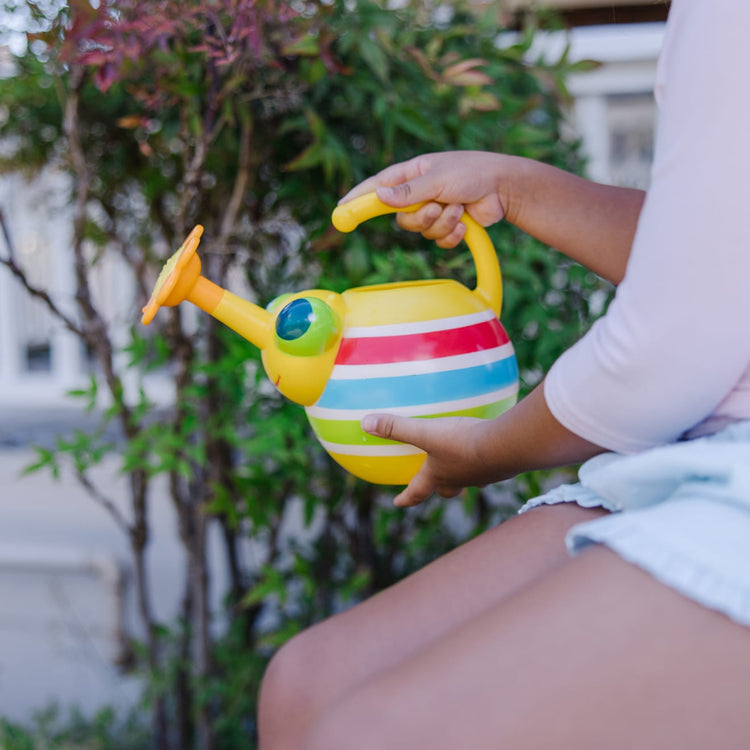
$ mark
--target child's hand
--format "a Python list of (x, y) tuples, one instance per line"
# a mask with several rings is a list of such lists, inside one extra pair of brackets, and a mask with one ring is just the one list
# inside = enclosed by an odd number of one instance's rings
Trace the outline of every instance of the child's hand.
[(341, 199), (340, 204), (374, 190), (383, 202), (397, 208), (425, 202), (421, 209), (412, 213), (398, 213), (398, 225), (407, 230), (420, 232), (443, 248), (454, 247), (462, 240), (466, 227), (459, 221), (465, 210), (484, 227), (499, 221), (506, 215), (500, 185), (510, 165), (514, 163), (514, 157), (475, 151), (457, 151), (424, 155), (391, 166), (362, 182)]
[(547, 469), (581, 462), (603, 452), (603, 448), (582, 438), (561, 425), (550, 412), (544, 397), (543, 385), (541, 384), (512, 408), (493, 419), (480, 419), (464, 417), (412, 418), (383, 414), (366, 415), (362, 421), (362, 429), (371, 434), (413, 445), (428, 453), (424, 464), (408, 485), (394, 500), (396, 505), (404, 507), (418, 504), (434, 493), (450, 498), (469, 486), (480, 486), (507, 479), (532, 469)]
[(394, 500), (394, 504), (401, 507), (413, 506), (425, 500), (435, 493), (445, 497), (454, 497), (465, 487), (485, 484), (493, 479), (488, 474), (488, 466), (479, 453), (484, 440), (484, 427), (488, 424), (487, 420), (461, 417), (433, 418), (429, 419), (409, 418), (383, 414), (373, 414), (364, 418), (361, 423), (365, 431), (377, 436), (411, 444), (427, 452), (427, 457), (422, 467), (409, 484)]
[(425, 204), (413, 213), (397, 213), (397, 222), (403, 229), (419, 232), (442, 248), (453, 248), (464, 238), (465, 226), (460, 220), (464, 210), (481, 225), (486, 227), (503, 219), (617, 285), (623, 278), (645, 194), (643, 191), (595, 183), (555, 167), (522, 157), (478, 151), (456, 151), (422, 155), (387, 168), (360, 183), (341, 199), (340, 204), (375, 190), (382, 202), (396, 209), (419, 203)]

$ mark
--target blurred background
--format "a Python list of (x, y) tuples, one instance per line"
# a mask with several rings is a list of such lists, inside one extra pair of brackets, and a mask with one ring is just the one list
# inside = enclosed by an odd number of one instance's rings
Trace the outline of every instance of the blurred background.
[[(78, 1), (65, 4), (8, 2), (0, 15), (0, 490), (0, 701), (1, 747), (249, 747), (254, 740), (254, 703), (264, 664), (280, 643), (304, 626), (373, 592), (513, 512), (519, 500), (544, 484), (545, 475), (532, 475), (405, 514), (390, 509), (388, 488), (367, 486), (344, 475), (314, 443), (301, 410), (268, 388), (254, 349), (188, 308), (166, 314), (145, 330), (138, 317), (160, 266), (196, 222), (205, 224), (206, 275), (263, 305), (278, 293), (316, 286), (341, 290), (364, 283), (434, 276), (472, 277), (461, 251), (438, 254), (385, 219), (342, 239), (330, 226), (330, 212), (345, 189), (388, 163), (426, 151), (454, 148), (501, 150), (541, 159), (611, 184), (647, 188), (655, 120), (653, 84), (669, 4), (578, 0), (455, 3), (292, 2), (273, 6), (241, 0), (108, 4)], [(505, 277), (506, 299), (502, 319), (517, 347), (524, 391), (532, 387), (558, 354), (605, 309), (611, 288), (507, 226), (492, 229)]]

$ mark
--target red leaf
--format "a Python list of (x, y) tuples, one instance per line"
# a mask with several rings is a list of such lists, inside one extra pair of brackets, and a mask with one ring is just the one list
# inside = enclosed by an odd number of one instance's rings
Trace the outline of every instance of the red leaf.
[(111, 53), (103, 50), (95, 50), (93, 51), (87, 52), (81, 55), (78, 60), (82, 65), (97, 66), (102, 66), (109, 62), (110, 62)]
[(118, 78), (116, 66), (110, 62), (106, 63), (97, 70), (94, 75), (94, 83), (104, 94)]

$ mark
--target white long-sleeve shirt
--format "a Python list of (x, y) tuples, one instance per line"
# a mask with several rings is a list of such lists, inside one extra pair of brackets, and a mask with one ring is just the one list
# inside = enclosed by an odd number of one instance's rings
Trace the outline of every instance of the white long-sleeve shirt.
[(546, 400), (553, 415), (571, 431), (610, 450), (629, 453), (672, 441), (689, 432), (708, 432), (729, 421), (750, 417), (750, 0), (673, 0), (657, 74), (656, 96), (659, 112), (651, 184), (641, 213), (626, 274), (605, 316), (553, 365), (544, 384)]

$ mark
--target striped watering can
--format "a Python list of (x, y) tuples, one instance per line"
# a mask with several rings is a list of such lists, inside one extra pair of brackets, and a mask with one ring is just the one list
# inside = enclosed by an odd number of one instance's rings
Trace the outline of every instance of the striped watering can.
[[(260, 348), (267, 375), (283, 395), (303, 405), (315, 434), (331, 457), (352, 474), (375, 484), (407, 484), (424, 461), (424, 453), (411, 446), (368, 435), (360, 428), (360, 419), (367, 413), (384, 412), (414, 417), (465, 416), (493, 418), (515, 404), (518, 390), (518, 369), (512, 344), (498, 319), (502, 298), (502, 281), (497, 256), (485, 229), (464, 213), (465, 239), (476, 265), (477, 285), (473, 291), (454, 280), (440, 279), (356, 287), (340, 294), (316, 289), (280, 296), (263, 309), (217, 286), (200, 274), (201, 264), (196, 251), (203, 229), (198, 225), (175, 254), (166, 262), (143, 314), (143, 323), (148, 324), (160, 306), (172, 306), (188, 299)], [(402, 210), (387, 206), (372, 193), (336, 207), (332, 217), (335, 228), (347, 233), (366, 220), (386, 213), (417, 210), (418, 204)]]

